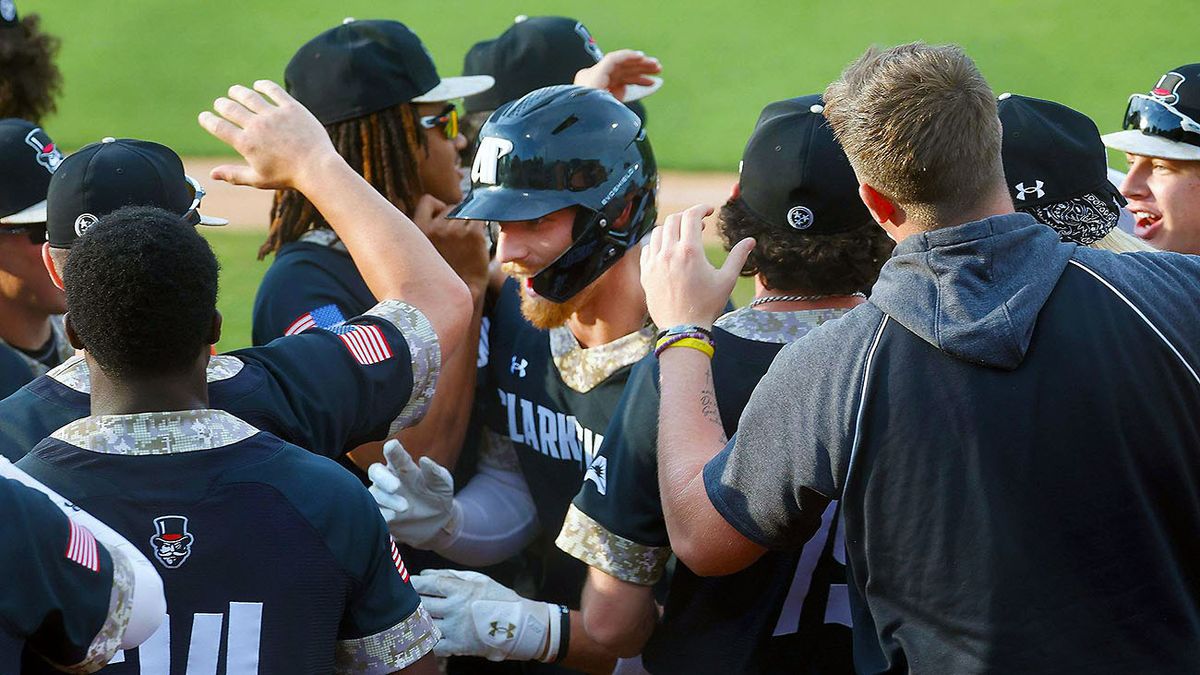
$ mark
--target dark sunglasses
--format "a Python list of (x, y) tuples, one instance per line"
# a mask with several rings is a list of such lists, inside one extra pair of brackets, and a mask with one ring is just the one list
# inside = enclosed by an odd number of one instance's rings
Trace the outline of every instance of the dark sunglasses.
[(31, 244), (39, 246), (47, 241), (47, 232), (45, 223), (36, 223), (24, 225), (0, 225), (0, 234), (9, 235), (19, 235), (23, 234), (27, 236)]
[(451, 102), (442, 112), (437, 115), (419, 117), (419, 123), (423, 128), (430, 129), (441, 127), (445, 134), (447, 139), (454, 140), (459, 134), (459, 121), (457, 107)]
[(1130, 97), (1123, 123), (1124, 130), (1136, 129), (1146, 134), (1177, 142), (1200, 146), (1200, 124), (1170, 105), (1147, 95), (1137, 94)]

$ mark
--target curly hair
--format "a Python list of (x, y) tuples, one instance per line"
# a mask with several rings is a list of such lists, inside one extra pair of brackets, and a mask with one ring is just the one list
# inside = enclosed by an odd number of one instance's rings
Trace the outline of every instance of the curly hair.
[(85, 348), (108, 375), (123, 378), (182, 373), (193, 367), (198, 357), (208, 349), (216, 307), (219, 266), (211, 247), (192, 225), (180, 222), (180, 216), (155, 207), (127, 206), (103, 217), (74, 245), (62, 271), (70, 322)]
[(721, 209), (719, 228), (726, 250), (746, 237), (754, 237), (757, 243), (741, 272), (742, 276), (762, 275), (766, 286), (775, 291), (814, 294), (845, 294), (868, 291), (877, 279), (881, 267), (891, 254), (895, 244), (877, 225), (869, 221), (850, 231), (828, 235), (806, 235), (766, 222), (751, 212), (739, 198), (729, 199)]
[(56, 99), (62, 88), (62, 76), (54, 61), (60, 48), (60, 41), (57, 37), (40, 31), (40, 17), (36, 14), (29, 14), (20, 19), (17, 25), (0, 31), (0, 118), (20, 118), (39, 124), (44, 117), (56, 111)]
[[(419, 130), (415, 106), (410, 103), (401, 103), (368, 115), (326, 125), (327, 130), (339, 154), (382, 195), (402, 212), (412, 207), (423, 191), (418, 171), (418, 151), (425, 148), (425, 137)], [(258, 249), (259, 260), (312, 229), (329, 228), (329, 224), (314, 206), (298, 191), (289, 189), (276, 191), (271, 213), (271, 222), (267, 241)]]

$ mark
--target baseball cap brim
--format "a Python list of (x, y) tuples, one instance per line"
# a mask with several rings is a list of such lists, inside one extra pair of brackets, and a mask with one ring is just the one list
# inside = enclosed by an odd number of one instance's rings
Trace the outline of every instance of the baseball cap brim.
[(632, 84), (626, 86), (625, 96), (622, 99), (623, 104), (639, 100), (649, 96), (659, 90), (663, 83), (662, 78), (652, 76), (648, 76), (648, 79), (652, 80), (654, 84), (648, 85), (640, 85)]
[(1147, 134), (1135, 129), (1106, 134), (1101, 137), (1102, 142), (1109, 148), (1128, 153), (1143, 156), (1177, 160), (1200, 160), (1200, 147)]
[(200, 219), (199, 224), (209, 226), (224, 226), (229, 224), (228, 219), (210, 216), (200, 215)]
[(11, 215), (0, 218), (0, 223), (14, 225), (44, 223), (47, 219), (47, 202), (43, 200)]
[(487, 90), (494, 86), (495, 81), (493, 77), (485, 75), (477, 75), (475, 76), (463, 76), (443, 78), (435, 87), (424, 94), (411, 100), (415, 103), (423, 103), (448, 101), (478, 94)]

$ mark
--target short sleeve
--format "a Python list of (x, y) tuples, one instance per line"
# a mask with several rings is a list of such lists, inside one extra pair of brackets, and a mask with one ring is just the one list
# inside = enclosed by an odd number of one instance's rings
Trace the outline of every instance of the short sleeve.
[(345, 449), (365, 442), (379, 440), (419, 421), (429, 406), (440, 369), (441, 357), (437, 336), (427, 318), (417, 308), (397, 300), (387, 300), (368, 310), (365, 314), (330, 329), (313, 329), (277, 339), (265, 346), (236, 351), (233, 355), (247, 362), (256, 362), (266, 374), (272, 405), (286, 408), (295, 428), (292, 441), (324, 456), (339, 457)]
[(706, 464), (703, 473), (707, 493), (716, 510), (744, 536), (762, 546), (775, 549), (801, 546), (819, 526), (821, 515), (830, 500), (839, 498), (849, 464), (866, 362), (871, 343), (884, 324), (879, 310), (864, 305), (835, 322), (827, 322), (782, 350), (755, 389), (740, 417), (737, 432), (724, 449)]
[(657, 481), (657, 419), (659, 398), (657, 361), (651, 356), (635, 365), (604, 436), (605, 440), (567, 514), (556, 544), (563, 551), (589, 565), (621, 580), (641, 585), (652, 585), (662, 577), (670, 552)]
[(421, 606), (419, 596), (413, 587), (397, 546), (388, 533), (381, 516), (376, 512), (362, 515), (378, 521), (370, 544), (373, 548), (366, 570), (362, 572), (361, 581), (351, 599), (338, 637), (335, 672), (373, 675), (391, 673), (409, 666), (431, 651), (441, 637), (428, 612)]
[(95, 672), (115, 654), (131, 613), (133, 572), (128, 561), (109, 552), (88, 529), (66, 517), (46, 496), (11, 479), (0, 479), (0, 568), (0, 578), (4, 579), (5, 592), (0, 594), (0, 623), (49, 661), (75, 672)]
[(376, 302), (348, 254), (327, 246), (300, 242), (285, 245), (277, 255), (260, 284), (255, 299), (253, 311), (252, 341), (254, 345), (264, 345), (279, 337), (300, 332), (308, 325), (315, 324), (319, 327), (329, 327), (341, 319), (357, 316)]

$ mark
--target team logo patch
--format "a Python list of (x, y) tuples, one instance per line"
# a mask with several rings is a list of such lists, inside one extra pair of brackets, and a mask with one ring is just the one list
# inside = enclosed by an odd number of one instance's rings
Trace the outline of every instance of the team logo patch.
[(50, 173), (54, 173), (63, 160), (62, 154), (41, 128), (35, 128), (26, 135), (24, 142), (36, 151), (36, 161)]
[(1026, 200), (1026, 195), (1031, 195), (1035, 198), (1039, 199), (1045, 196), (1045, 192), (1043, 188), (1045, 184), (1042, 180), (1035, 180), (1033, 186), (1027, 188), (1023, 182), (1015, 184), (1014, 189), (1016, 192), (1016, 199), (1022, 201)]
[(583, 24), (580, 22), (576, 24), (574, 29), (576, 33), (583, 41), (584, 48), (598, 63), (603, 57), (603, 53), (594, 38)]
[(472, 183), (484, 185), (495, 185), (497, 181), (497, 176), (499, 160), (513, 150), (513, 143), (507, 139), (489, 136), (481, 137), (479, 148), (476, 153), (471, 172)]
[(1175, 104), (1179, 99), (1177, 91), (1179, 87), (1185, 80), (1184, 76), (1176, 72), (1168, 72), (1163, 76), (1151, 91), (1151, 95), (1157, 100), (1170, 105)]
[(602, 496), (606, 494), (607, 472), (607, 459), (602, 455), (597, 455), (592, 461), (587, 470), (585, 475), (584, 482), (591, 481), (595, 484), (598, 493)]
[(787, 222), (794, 228), (798, 230), (805, 230), (811, 227), (814, 223), (815, 217), (811, 210), (804, 206), (798, 206), (791, 207), (787, 214)]
[(77, 217), (74, 224), (74, 230), (77, 236), (82, 236), (99, 220), (95, 215), (88, 213), (84, 213)]
[(177, 569), (182, 566), (192, 552), (191, 547), (194, 542), (194, 537), (188, 530), (188, 518), (184, 516), (170, 515), (158, 517), (154, 519), (156, 534), (151, 537), (150, 541), (154, 556), (163, 566), (169, 569)]
[(97, 542), (93, 535), (87, 528), (78, 524), (73, 520), (69, 520), (69, 539), (65, 557), (94, 572), (99, 572), (99, 554)]
[(518, 357), (514, 355), (511, 358), (510, 373), (517, 374), (519, 378), (525, 378), (528, 361), (525, 359), (518, 360)]

